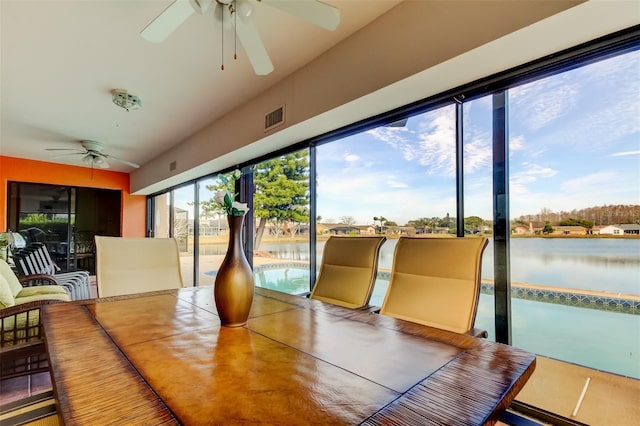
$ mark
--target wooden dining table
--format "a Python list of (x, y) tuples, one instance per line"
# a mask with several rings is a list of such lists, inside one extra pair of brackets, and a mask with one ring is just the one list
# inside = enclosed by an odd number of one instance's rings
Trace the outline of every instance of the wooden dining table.
[(221, 327), (216, 311), (212, 287), (199, 287), (48, 305), (43, 308), (42, 319), (58, 413), (66, 425), (204, 425), (259, 424), (282, 425), (429, 424), (468, 425), (495, 424), (535, 369), (535, 356), (529, 352), (476, 337), (454, 333), (399, 320), (363, 310), (353, 310), (257, 287), (247, 326), (235, 328)]

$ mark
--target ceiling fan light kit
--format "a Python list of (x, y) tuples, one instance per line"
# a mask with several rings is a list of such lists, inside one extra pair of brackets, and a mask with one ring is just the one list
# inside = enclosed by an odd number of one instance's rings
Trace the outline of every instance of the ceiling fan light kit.
[(134, 110), (142, 107), (141, 100), (137, 95), (129, 94), (127, 90), (119, 89), (115, 89), (111, 91), (113, 103), (122, 108), (128, 111), (133, 109)]

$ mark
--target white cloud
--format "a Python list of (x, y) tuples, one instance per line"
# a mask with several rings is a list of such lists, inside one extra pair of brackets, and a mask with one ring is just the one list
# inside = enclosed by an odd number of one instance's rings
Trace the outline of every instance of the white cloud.
[(380, 127), (367, 132), (377, 139), (385, 142), (395, 149), (401, 152), (404, 159), (409, 162), (416, 162), (420, 165), (426, 167), (426, 172), (431, 175), (455, 176), (455, 119), (454, 108), (451, 106), (428, 112), (409, 121), (408, 124), (418, 128), (414, 131), (408, 127), (397, 128)]
[(576, 84), (570, 82), (566, 76), (561, 74), (552, 78), (538, 80), (509, 90), (510, 113), (529, 130), (537, 130), (564, 116), (575, 106), (576, 96), (579, 90)]
[(349, 163), (353, 163), (359, 161), (360, 159), (360, 158), (357, 154), (353, 154), (347, 153), (344, 156), (344, 160)]
[(610, 154), (611, 158), (612, 157), (631, 156), (640, 155), (640, 150), (636, 151), (629, 151), (621, 152)]
[(446, 176), (455, 176), (455, 116), (451, 108), (443, 108), (436, 111), (426, 114), (423, 121), (420, 124), (419, 145), (420, 147), (418, 160), (419, 164), (428, 167), (427, 173), (431, 175), (440, 174)]
[(528, 163), (522, 163), (522, 169), (514, 173), (510, 177), (510, 193), (511, 197), (521, 197), (528, 196), (531, 192), (528, 186), (535, 183), (540, 179), (550, 178), (556, 175), (558, 172), (554, 169), (536, 164)]
[(558, 172), (551, 168), (542, 166), (538, 164), (534, 164), (526, 162), (522, 164), (523, 169), (515, 173), (511, 177), (511, 182), (521, 184), (535, 182), (540, 178), (549, 178), (555, 176)]
[(523, 150), (524, 148), (524, 143), (525, 139), (524, 135), (518, 135), (510, 138), (509, 143), (509, 149), (510, 153), (517, 151)]
[(464, 169), (465, 173), (473, 173), (474, 171), (491, 169), (492, 165), (492, 148), (488, 141), (481, 138), (474, 138), (464, 144)]
[(391, 188), (408, 188), (409, 186), (408, 184), (400, 180), (394, 179), (389, 179), (386, 181), (386, 185)]
[[(535, 138), (536, 147), (578, 148), (582, 151), (591, 151), (605, 156), (610, 151), (630, 150), (627, 138), (640, 133), (640, 81), (637, 77), (640, 72), (640, 51), (632, 53), (589, 65), (572, 71), (510, 89), (511, 113), (515, 118), (511, 121), (531, 130), (540, 130), (537, 135), (531, 135), (529, 139)], [(562, 117), (562, 122), (556, 119)]]
[(561, 190), (567, 192), (583, 192), (587, 191), (592, 193), (607, 189), (611, 187), (613, 182), (617, 180), (615, 172), (605, 171), (602, 171), (583, 176), (578, 178), (567, 180), (560, 184)]

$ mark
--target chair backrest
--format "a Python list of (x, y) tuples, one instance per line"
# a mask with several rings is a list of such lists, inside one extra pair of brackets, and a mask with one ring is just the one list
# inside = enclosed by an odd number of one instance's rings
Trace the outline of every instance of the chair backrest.
[(464, 333), (472, 329), (475, 321), (480, 289), (482, 255), (488, 242), (487, 238), (435, 238), (401, 237), (396, 246), (390, 281), (380, 313), (401, 319), (460, 333)]
[(183, 287), (178, 246), (176, 240), (172, 238), (135, 238), (95, 236), (96, 250), (96, 280), (98, 297), (104, 297), (178, 288)]
[(382, 236), (344, 237), (336, 236), (331, 236), (325, 243), (320, 271), (310, 297), (322, 301), (354, 309), (360, 308), (368, 305), (376, 278), (378, 258), (380, 248), (387, 238)]

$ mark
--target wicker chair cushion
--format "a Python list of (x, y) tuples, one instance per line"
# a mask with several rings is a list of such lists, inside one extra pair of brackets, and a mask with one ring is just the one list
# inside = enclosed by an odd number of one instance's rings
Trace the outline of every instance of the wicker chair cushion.
[(66, 293), (50, 293), (46, 294), (36, 294), (28, 296), (23, 297), (19, 297), (15, 299), (17, 305), (23, 304), (25, 303), (43, 300), (52, 300), (71, 301), (70, 296)]
[(14, 272), (12, 271), (10, 266), (2, 259), (0, 259), (0, 276), (4, 277), (8, 284), (11, 290), (13, 297), (16, 297), (17, 295), (23, 288)]
[(15, 305), (15, 299), (12, 293), (12, 291), (7, 281), (4, 276), (0, 275), (0, 308), (6, 308)]
[(18, 293), (17, 298), (27, 297), (32, 296), (40, 295), (63, 294), (67, 295), (68, 293), (65, 287), (60, 285), (38, 285), (40, 286), (26, 287), (24, 288)]

